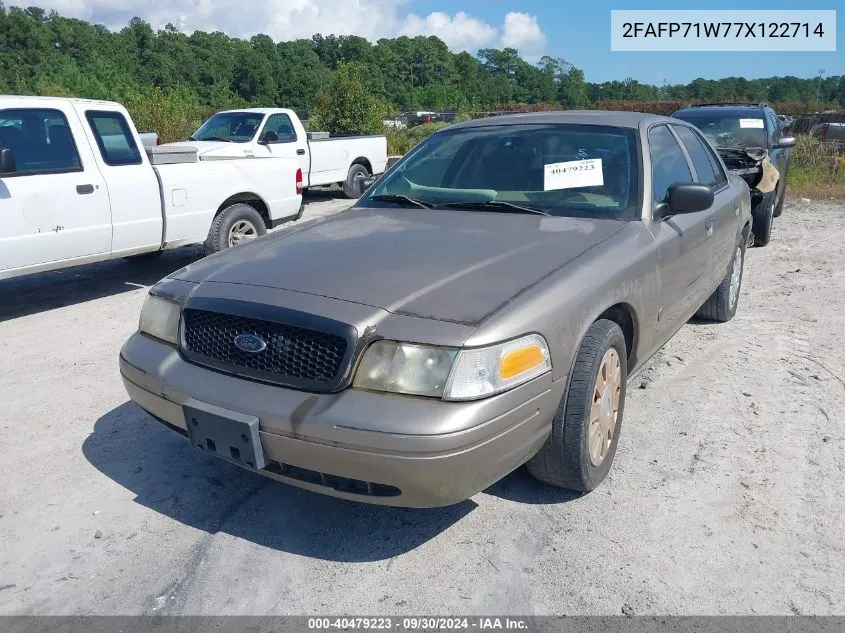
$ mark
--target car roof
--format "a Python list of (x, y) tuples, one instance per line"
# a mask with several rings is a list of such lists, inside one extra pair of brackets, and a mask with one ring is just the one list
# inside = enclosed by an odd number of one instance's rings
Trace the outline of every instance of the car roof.
[(768, 106), (753, 104), (714, 104), (708, 105), (688, 106), (676, 111), (672, 116), (677, 118), (680, 114), (713, 113), (717, 113), (721, 115), (734, 116), (740, 117), (755, 114), (763, 115)]
[(452, 130), (462, 128), (510, 125), (553, 124), (575, 124), (600, 125), (635, 129), (641, 126), (660, 122), (671, 123), (676, 122), (668, 117), (646, 113), (621, 111), (577, 110), (563, 111), (524, 113), (503, 115), (487, 117), (458, 123), (448, 128)]

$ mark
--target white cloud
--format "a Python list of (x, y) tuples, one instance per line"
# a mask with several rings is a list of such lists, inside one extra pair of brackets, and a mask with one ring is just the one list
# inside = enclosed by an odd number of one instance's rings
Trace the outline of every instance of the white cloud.
[(524, 58), (528, 61), (536, 62), (546, 49), (547, 38), (540, 27), (536, 17), (525, 13), (517, 12), (509, 12), (505, 17), (502, 37), (501, 39), (504, 46), (518, 49)]
[(436, 35), (448, 45), (452, 50), (466, 50), (474, 52), (478, 49), (489, 45), (495, 42), (498, 36), (498, 30), (485, 22), (469, 15), (464, 12), (460, 12), (451, 17), (447, 14), (442, 12), (433, 12), (425, 18), (421, 18), (414, 14), (409, 14), (398, 32), (399, 35), (415, 36), (420, 35)]
[(545, 50), (547, 39), (534, 16), (519, 12), (508, 12), (501, 26), (497, 27), (461, 11), (453, 15), (442, 12), (433, 12), (424, 17), (400, 10), (409, 0), (260, 0), (249, 2), (240, 0), (82, 0), (11, 0), (6, 5), (35, 6), (56, 10), (63, 15), (101, 23), (115, 29), (124, 27), (132, 17), (139, 16), (158, 29), (171, 22), (186, 33), (195, 30), (219, 30), (235, 37), (248, 37), (257, 33), (265, 33), (277, 40), (290, 40), (309, 37), (316, 33), (343, 35), (357, 35), (373, 40), (383, 37), (427, 35), (437, 35), (454, 51), (466, 50), (473, 53), (479, 48), (490, 46), (513, 46), (526, 56), (537, 59)]

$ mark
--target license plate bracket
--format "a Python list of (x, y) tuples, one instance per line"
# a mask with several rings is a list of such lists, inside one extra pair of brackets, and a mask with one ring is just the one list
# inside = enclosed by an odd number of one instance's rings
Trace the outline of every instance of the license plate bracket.
[(259, 434), (259, 421), (257, 417), (238, 413), (189, 399), (183, 406), (190, 443), (195, 449), (248, 469), (259, 470), (267, 466)]

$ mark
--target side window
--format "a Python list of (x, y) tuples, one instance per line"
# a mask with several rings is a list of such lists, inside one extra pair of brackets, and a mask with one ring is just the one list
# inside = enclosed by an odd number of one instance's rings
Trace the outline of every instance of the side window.
[(266, 139), (269, 132), (276, 135), (274, 140), (271, 134), (269, 142), (278, 143), (285, 143), (297, 141), (297, 136), (290, 118), (287, 114), (280, 113), (269, 116), (265, 125), (262, 135), (262, 139)]
[(693, 182), (693, 178), (683, 153), (675, 138), (666, 125), (661, 125), (651, 129), (648, 134), (649, 148), (652, 165), (652, 181), (655, 202), (661, 202), (665, 199), (668, 189), (672, 184)]
[(95, 137), (101, 156), (106, 164), (112, 166), (121, 166), (141, 164), (142, 160), (140, 152), (135, 142), (134, 137), (123, 115), (118, 112), (94, 111), (86, 111), (86, 118)]
[(674, 126), (674, 128), (689, 153), (698, 176), (698, 183), (705, 184), (713, 189), (717, 189), (720, 185), (710, 157), (705, 147), (700, 139), (690, 128), (679, 125)]
[(16, 165), (16, 171), (5, 176), (76, 172), (84, 170), (67, 119), (61, 111), (53, 109), (38, 109), (20, 108), (0, 111), (0, 148), (11, 149)]

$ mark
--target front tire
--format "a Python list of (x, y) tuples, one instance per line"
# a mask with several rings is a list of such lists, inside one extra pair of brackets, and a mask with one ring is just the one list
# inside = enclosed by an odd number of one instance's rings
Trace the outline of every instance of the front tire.
[(359, 164), (353, 164), (349, 170), (347, 178), (343, 185), (344, 194), (351, 199), (356, 199), (361, 197), (364, 192), (362, 182), (364, 178), (370, 175), (370, 173), (366, 166)]
[(205, 244), (205, 248), (208, 254), (216, 253), (227, 248), (241, 244), (266, 234), (266, 228), (263, 218), (256, 209), (249, 205), (242, 203), (236, 203), (222, 210), (213, 221)]
[(744, 270), (746, 244), (745, 240), (740, 240), (735, 249), (733, 258), (726, 275), (716, 290), (700, 308), (696, 314), (697, 317), (716, 322), (728, 322), (736, 315)]
[(528, 470), (536, 479), (555, 486), (583, 492), (594, 490), (607, 476), (615, 455), (623, 414), (627, 380), (627, 349), (624, 336), (618, 324), (608, 320), (599, 320), (590, 327), (578, 351), (568, 386), (553, 420), (552, 431), (543, 447), (527, 464)]
[(775, 208), (775, 192), (773, 191), (762, 195), (752, 210), (752, 232), (754, 236), (754, 246), (766, 246), (770, 240)]

